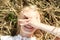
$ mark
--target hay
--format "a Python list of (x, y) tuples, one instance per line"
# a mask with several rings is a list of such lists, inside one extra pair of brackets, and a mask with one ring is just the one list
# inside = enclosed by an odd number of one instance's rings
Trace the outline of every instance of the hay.
[[(60, 27), (60, 0), (0, 0), (0, 35), (16, 35), (14, 34), (13, 33), (13, 32), (16, 33), (17, 22), (16, 24), (18, 13), (20, 12), (21, 8), (22, 8), (27, 5), (32, 5), (30, 4), (35, 5), (37, 5), (40, 10), (41, 16), (42, 17), (41, 20), (42, 23), (55, 26), (58, 27)], [(47, 32), (45, 32), (41, 30), (37, 31), (36, 32), (34, 35), (37, 36), (37, 40), (50, 40), (48, 39), (53, 40), (55, 39), (55, 36)], [(14, 30), (15, 30), (16, 31), (14, 31)]]

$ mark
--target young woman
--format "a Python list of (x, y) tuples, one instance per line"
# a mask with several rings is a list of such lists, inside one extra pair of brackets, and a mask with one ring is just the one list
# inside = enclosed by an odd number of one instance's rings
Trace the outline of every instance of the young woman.
[(33, 5), (25, 7), (24, 7), (19, 14), (18, 19), (18, 24), (17, 31), (18, 29), (17, 34), (17, 35), (13, 37), (11, 36), (1, 36), (1, 40), (37, 40), (35, 36), (33, 35), (36, 30), (39, 29), (43, 30), (52, 34), (58, 37), (60, 37), (60, 28), (56, 28), (56, 27), (43, 24), (40, 22), (40, 15), (38, 11), (38, 9), (35, 5), (31, 6)]
[[(18, 22), (17, 33), (17, 35), (15, 36), (1, 36), (1, 40), (36, 40), (36, 37), (33, 35), (34, 33), (37, 29), (38, 28), (35, 28), (29, 23), (33, 21), (30, 19), (36, 20), (36, 18), (39, 23), (40, 21), (40, 16), (37, 10), (37, 7), (35, 6), (26, 6), (28, 7), (24, 7), (19, 14), (17, 22)], [(30, 20), (31, 20), (31, 21), (30, 22)], [(34, 23), (35, 23), (35, 22), (34, 21)]]

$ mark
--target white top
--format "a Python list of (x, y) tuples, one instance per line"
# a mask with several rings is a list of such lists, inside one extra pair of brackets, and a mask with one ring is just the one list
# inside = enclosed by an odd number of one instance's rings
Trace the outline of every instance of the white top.
[(1, 36), (1, 40), (36, 40), (36, 37), (26, 38), (28, 37), (23, 37), (19, 35), (15, 36)]

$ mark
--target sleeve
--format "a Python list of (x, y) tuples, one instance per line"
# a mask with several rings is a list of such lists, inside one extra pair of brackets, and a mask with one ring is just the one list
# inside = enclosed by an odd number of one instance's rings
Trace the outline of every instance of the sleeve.
[(13, 40), (11, 36), (1, 36), (1, 40)]

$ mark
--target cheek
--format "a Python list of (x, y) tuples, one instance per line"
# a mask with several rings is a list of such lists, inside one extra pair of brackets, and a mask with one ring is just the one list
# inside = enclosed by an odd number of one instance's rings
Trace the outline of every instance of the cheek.
[(20, 21), (17, 21), (18, 25), (20, 25)]

